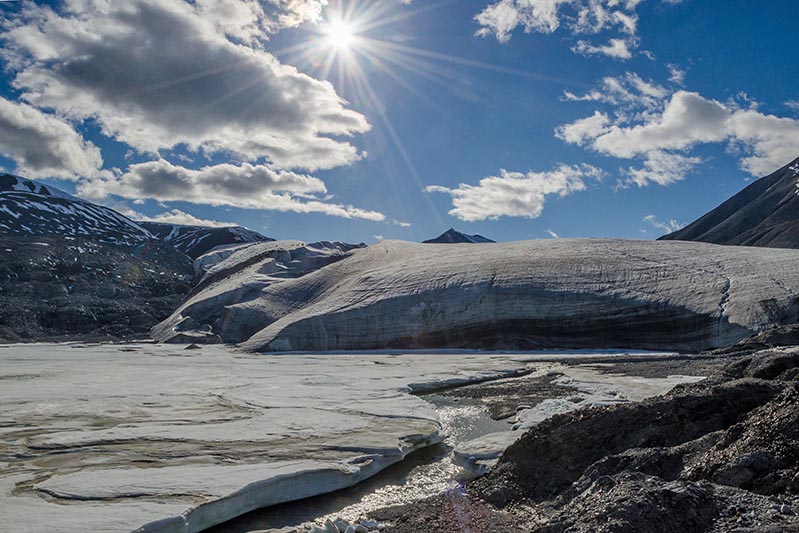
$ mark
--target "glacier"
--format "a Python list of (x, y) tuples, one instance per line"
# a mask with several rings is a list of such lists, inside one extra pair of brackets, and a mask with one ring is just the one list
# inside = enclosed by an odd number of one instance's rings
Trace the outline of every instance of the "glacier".
[(457, 348), (480, 349), (629, 348), (694, 352), (728, 345), (777, 325), (799, 321), (799, 251), (725, 246), (691, 242), (590, 239), (562, 239), (485, 245), (433, 244), (387, 241), (365, 248), (336, 249), (320, 247), (315, 254), (299, 253), (309, 245), (283, 240), (246, 248), (212, 267), (184, 304), (151, 332), (157, 341), (181, 340), (186, 324), (252, 352)]

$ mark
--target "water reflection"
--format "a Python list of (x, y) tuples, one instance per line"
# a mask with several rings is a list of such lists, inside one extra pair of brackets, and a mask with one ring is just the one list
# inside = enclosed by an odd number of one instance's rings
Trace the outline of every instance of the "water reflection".
[(458, 444), (492, 432), (510, 430), (510, 425), (505, 422), (492, 420), (484, 406), (477, 400), (454, 398), (433, 394), (423, 397), (436, 406), (444, 431), (448, 435), (444, 443), (421, 450), (411, 455), (404, 461), (393, 466), (353, 487), (329, 494), (258, 510), (207, 530), (210, 533), (243, 533), (256, 530), (294, 526), (307, 522), (320, 522), (327, 518), (341, 517), (352, 522), (377, 509), (410, 503), (458, 487), (456, 478), (461, 469), (450, 460), (452, 448)]

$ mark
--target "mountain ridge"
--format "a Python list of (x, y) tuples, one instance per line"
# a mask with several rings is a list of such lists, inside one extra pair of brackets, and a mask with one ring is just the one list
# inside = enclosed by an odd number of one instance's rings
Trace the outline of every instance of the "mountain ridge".
[(658, 240), (678, 240), (707, 242), (716, 244), (784, 248), (799, 248), (799, 157), (773, 173), (757, 180), (732, 197), (684, 228), (664, 236)]
[(148, 221), (143, 221), (138, 223), (157, 238), (170, 244), (193, 259), (196, 259), (219, 247), (237, 244), (261, 242), (270, 242), (276, 240), (246, 228), (234, 225), (221, 227), (173, 224)]
[(452, 228), (451, 228), (435, 238), (423, 241), (424, 244), (458, 244), (465, 243), (476, 244), (495, 243), (497, 242), (478, 234), (471, 235), (460, 232)]
[(56, 235), (87, 238), (101, 243), (128, 246), (137, 246), (156, 238), (142, 226), (114, 210), (73, 196), (54, 187), (9, 174), (1, 174), (0, 179), (0, 233), (34, 236)]

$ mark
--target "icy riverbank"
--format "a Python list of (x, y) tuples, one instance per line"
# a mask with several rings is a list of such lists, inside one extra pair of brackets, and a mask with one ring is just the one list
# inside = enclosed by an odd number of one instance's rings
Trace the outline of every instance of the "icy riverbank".
[(0, 521), (18, 531), (129, 531), (134, 530), (197, 531), (256, 508), (347, 487), (404, 458), (410, 452), (438, 441), (440, 427), (432, 406), (410, 393), (409, 383), (442, 384), (453, 380), (476, 381), (507, 375), (508, 370), (527, 366), (519, 356), (456, 355), (413, 355), (257, 356), (238, 354), (220, 346), (188, 351), (176, 346), (7, 345), (0, 348), (3, 395), (0, 408)]
[(177, 346), (6, 345), (0, 348), (0, 381), (4, 386), (0, 409), (0, 521), (17, 532), (126, 531), (198, 531), (257, 508), (337, 490), (369, 477), (415, 450), (439, 441), (441, 426), (433, 406), (410, 392), (515, 375), (522, 370), (543, 368), (541, 357), (518, 354), (452, 353), (393, 355), (345, 354), (265, 356), (236, 353), (218, 345), (190, 351)]

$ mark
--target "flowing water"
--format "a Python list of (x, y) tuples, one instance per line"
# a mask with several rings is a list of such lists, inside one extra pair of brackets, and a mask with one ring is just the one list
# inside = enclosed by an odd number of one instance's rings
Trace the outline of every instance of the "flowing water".
[(462, 469), (451, 461), (451, 451), (456, 445), (483, 435), (499, 431), (508, 431), (512, 428), (508, 422), (492, 420), (484, 406), (478, 401), (434, 394), (423, 396), (436, 407), (443, 431), (447, 436), (444, 443), (417, 451), (398, 463), (355, 486), (329, 494), (258, 510), (210, 529), (207, 533), (243, 533), (255, 530), (296, 526), (306, 522), (319, 522), (329, 518), (341, 517), (347, 520), (355, 520), (376, 509), (409, 503), (441, 493), (458, 485), (458, 476)]

